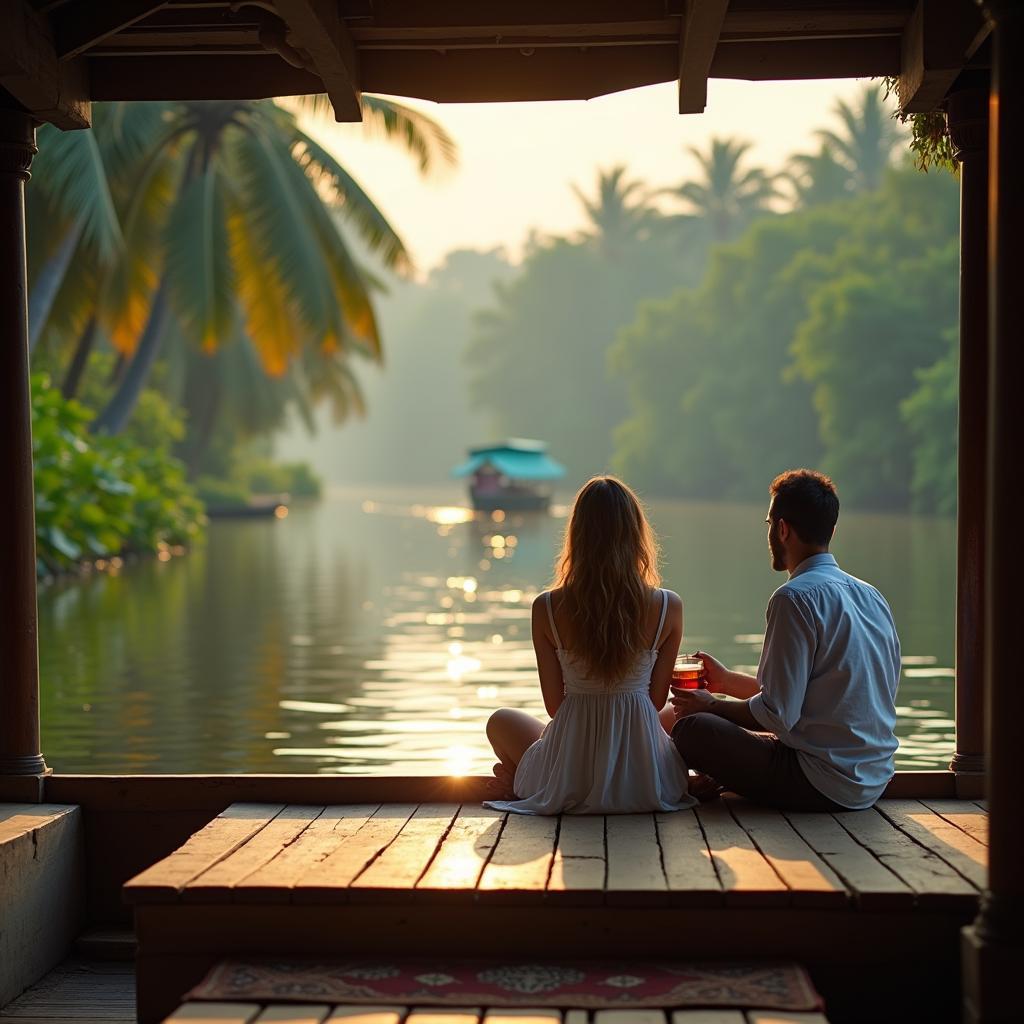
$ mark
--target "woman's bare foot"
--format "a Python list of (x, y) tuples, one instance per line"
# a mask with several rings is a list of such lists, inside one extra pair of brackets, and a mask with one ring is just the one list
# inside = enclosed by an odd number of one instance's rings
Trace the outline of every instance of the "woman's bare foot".
[(492, 769), (494, 777), (488, 781), (487, 787), (493, 799), (504, 800), (510, 800), (515, 799), (514, 787), (514, 772), (502, 762), (496, 762)]
[(711, 777), (701, 772), (690, 776), (688, 787), (689, 794), (701, 802), (708, 802), (718, 798), (725, 788)]

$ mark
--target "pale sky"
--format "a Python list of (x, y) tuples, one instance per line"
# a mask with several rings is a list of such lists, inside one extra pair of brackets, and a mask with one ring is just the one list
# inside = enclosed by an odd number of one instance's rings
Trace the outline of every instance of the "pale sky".
[(647, 87), (587, 101), (507, 104), (435, 104), (424, 101), (402, 100), (439, 120), (459, 146), (459, 166), (434, 182), (421, 180), (411, 159), (391, 143), (362, 138), (361, 127), (320, 122), (308, 127), (338, 157), (382, 209), (405, 240), (420, 271), (431, 269), (451, 249), (505, 247), (515, 259), (532, 227), (550, 234), (570, 234), (585, 223), (579, 202), (569, 187), (575, 183), (589, 195), (593, 193), (598, 169), (624, 163), (631, 174), (656, 187), (674, 185), (695, 173), (695, 163), (686, 146), (704, 148), (714, 134), (753, 141), (752, 160), (770, 170), (780, 169), (790, 153), (816, 149), (813, 130), (831, 124), (831, 110), (837, 98), (852, 98), (864, 85), (854, 80), (752, 83), (713, 79), (709, 84), (708, 107), (703, 115), (678, 115), (675, 83)]

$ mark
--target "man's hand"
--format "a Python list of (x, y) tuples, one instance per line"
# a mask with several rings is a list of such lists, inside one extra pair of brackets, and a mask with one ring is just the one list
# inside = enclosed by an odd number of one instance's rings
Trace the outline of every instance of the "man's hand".
[(719, 701), (708, 691), (699, 689), (691, 690), (679, 688), (672, 686), (670, 702), (677, 720), (681, 718), (703, 712), (714, 712)]
[(708, 653), (698, 650), (694, 655), (702, 659), (704, 666), (703, 677), (710, 692), (726, 692), (726, 683), (730, 672), (724, 665)]

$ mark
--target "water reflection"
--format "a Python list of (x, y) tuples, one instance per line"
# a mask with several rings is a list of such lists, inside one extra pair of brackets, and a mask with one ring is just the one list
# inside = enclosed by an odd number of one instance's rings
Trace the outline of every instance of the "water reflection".
[[(44, 588), (39, 597), (45, 753), (60, 771), (136, 772), (311, 771), (334, 773), (462, 774), (488, 770), (491, 761), (482, 726), (493, 707), (509, 704), (542, 714), (530, 635), (530, 601), (547, 582), (564, 523), (564, 507), (551, 516), (475, 515), (456, 503), (397, 492), (372, 496), (339, 494), (278, 521), (214, 522), (206, 545), (184, 557), (149, 561)], [(876, 583), (892, 602), (906, 653), (899, 700), (900, 767), (943, 767), (952, 750), (953, 523), (944, 521), (845, 514), (835, 550), (845, 568)], [(665, 502), (650, 509), (663, 543), (666, 582), (685, 598), (686, 647), (704, 647), (736, 667), (757, 665), (766, 599), (782, 579), (767, 567), (760, 507)]]

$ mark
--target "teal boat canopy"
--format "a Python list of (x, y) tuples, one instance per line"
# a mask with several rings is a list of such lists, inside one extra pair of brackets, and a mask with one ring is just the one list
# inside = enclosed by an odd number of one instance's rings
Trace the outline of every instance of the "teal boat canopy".
[(552, 481), (561, 479), (565, 474), (565, 467), (548, 456), (544, 442), (515, 439), (502, 444), (471, 449), (467, 461), (452, 470), (452, 475), (459, 478), (471, 476), (482, 468), (489, 465), (509, 479), (528, 481)]

